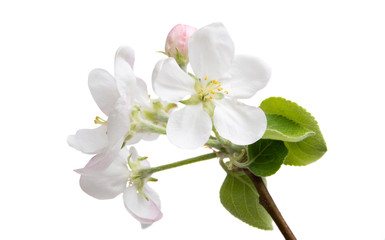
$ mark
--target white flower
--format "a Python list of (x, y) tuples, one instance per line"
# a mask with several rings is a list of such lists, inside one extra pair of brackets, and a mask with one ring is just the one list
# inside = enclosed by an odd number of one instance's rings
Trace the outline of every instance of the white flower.
[[(120, 149), (130, 131), (132, 120), (130, 117), (134, 106), (138, 105), (146, 109), (152, 108), (147, 93), (147, 87), (144, 81), (136, 77), (133, 71), (134, 57), (134, 52), (132, 48), (128, 47), (122, 47), (117, 50), (115, 58), (115, 78), (106, 71), (102, 69), (95, 69), (90, 72), (88, 82), (90, 91), (96, 103), (104, 114), (109, 118), (106, 120), (96, 116), (95, 123), (102, 125), (94, 129), (81, 129), (77, 131), (75, 135), (70, 135), (67, 140), (68, 144), (76, 149), (85, 153), (94, 154), (99, 154), (92, 158), (87, 166), (91, 170), (91, 166), (97, 170), (103, 169), (109, 165)], [(133, 135), (125, 144), (133, 144), (138, 142), (142, 139), (149, 140), (154, 140), (159, 134), (142, 132)]]
[(150, 226), (154, 222), (159, 220), (162, 216), (160, 200), (156, 192), (147, 185), (147, 179), (135, 178), (141, 169), (149, 168), (149, 164), (147, 160), (138, 159), (140, 158), (135, 148), (131, 147), (129, 151), (125, 148), (121, 149), (119, 153), (105, 170), (92, 174), (82, 174), (80, 178), (80, 185), (83, 191), (93, 197), (100, 199), (111, 199), (122, 193), (123, 195), (124, 204), (129, 213), (140, 222), (143, 228)]
[(190, 76), (180, 68), (173, 58), (160, 60), (154, 69), (152, 82), (154, 91), (165, 101), (177, 102), (185, 99), (190, 96), (190, 104), (179, 110), (172, 113), (169, 119), (167, 127), (167, 135), (170, 141), (179, 147), (192, 149), (202, 146), (209, 138), (213, 124), (220, 135), (238, 145), (248, 145), (260, 139), (265, 132), (267, 123), (265, 115), (260, 108), (245, 105), (237, 101), (237, 99), (244, 99), (252, 97), (255, 93), (266, 85), (270, 77), (270, 70), (262, 61), (254, 57), (241, 55), (234, 56), (234, 48), (233, 43), (225, 27), (220, 23), (214, 23), (200, 29), (192, 35), (188, 45), (190, 62), (192, 68), (197, 79)]

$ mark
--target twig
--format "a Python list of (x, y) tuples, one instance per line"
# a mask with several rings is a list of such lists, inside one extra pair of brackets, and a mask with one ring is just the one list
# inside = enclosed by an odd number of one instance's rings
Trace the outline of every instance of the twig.
[(290, 229), (280, 212), (273, 200), (266, 187), (264, 183), (262, 178), (258, 176), (256, 176), (251, 172), (247, 169), (245, 168), (242, 170), (246, 173), (253, 183), (259, 194), (259, 202), (266, 210), (272, 218), (275, 223), (285, 238), (287, 240), (296, 240), (296, 238)]

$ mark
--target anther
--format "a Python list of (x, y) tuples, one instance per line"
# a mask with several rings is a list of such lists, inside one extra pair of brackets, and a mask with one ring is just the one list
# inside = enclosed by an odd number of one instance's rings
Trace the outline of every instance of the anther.
[(202, 94), (198, 94), (199, 98), (202, 98)]
[(228, 94), (228, 91), (223, 91), (227, 94)]
[(213, 80), (214, 85), (215, 84), (218, 84), (218, 81), (217, 80)]
[(200, 91), (203, 93), (204, 91), (201, 87)]
[(211, 90), (209, 91), (213, 94), (217, 93), (213, 90)]
[(204, 79), (207, 80), (208, 77), (206, 75)]
[(94, 121), (95, 124), (107, 125), (107, 121), (104, 120), (98, 116), (97, 116)]

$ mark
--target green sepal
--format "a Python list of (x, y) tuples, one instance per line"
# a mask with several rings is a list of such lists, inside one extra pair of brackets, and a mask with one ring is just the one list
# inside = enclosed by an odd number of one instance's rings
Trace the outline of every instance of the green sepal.
[(284, 162), (285, 159), (288, 154), (288, 151), (283, 142), (274, 140), (266, 139), (262, 139), (248, 146), (248, 157), (251, 164), (247, 167), (254, 175), (261, 176), (269, 176), (275, 174), (279, 169)]
[(248, 177), (244, 172), (232, 172), (228, 174), (223, 183), (220, 190), (220, 200), (222, 204), (233, 216), (250, 225), (257, 228), (265, 230), (273, 230), (272, 219), (263, 206), (259, 204), (259, 195), (257, 191), (251, 181)]
[(196, 105), (200, 103), (202, 101), (200, 100), (198, 95), (192, 95), (189, 99), (178, 101), (182, 103), (182, 104), (189, 105)]
[(172, 109), (177, 107), (177, 104), (175, 103), (170, 103), (166, 104), (166, 106), (164, 107), (164, 111), (167, 113)]
[(189, 61), (189, 59), (188, 58), (184, 58), (183, 56), (177, 48), (176, 49), (176, 55), (175, 59), (177, 63), (182, 70), (186, 71), (186, 67)]
[(288, 150), (288, 154), (285, 160), (284, 164), (289, 165), (304, 166), (314, 162), (321, 158), (327, 150), (326, 144), (317, 122), (314, 117), (303, 108), (297, 104), (293, 102), (280, 97), (272, 97), (262, 101), (260, 108), (267, 114), (272, 114), (281, 116), (294, 122), (303, 128), (314, 132), (314, 135), (309, 136), (298, 142), (283, 141)]
[(156, 112), (161, 111), (163, 107), (163, 104), (158, 100), (153, 100), (152, 102), (153, 106), (153, 110)]
[(287, 118), (280, 115), (272, 114), (266, 114), (267, 122), (267, 128), (265, 133), (262, 139), (268, 139), (279, 140), (289, 142), (297, 142), (301, 141), (310, 136), (316, 135), (314, 132), (303, 127), (297, 123)]
[(156, 53), (158, 53), (165, 54), (163, 55), (169, 56), (166, 52), (162, 51), (156, 51)]
[(160, 123), (158, 122), (165, 123), (168, 121), (168, 115), (161, 112), (146, 111), (142, 111), (143, 116), (145, 119), (150, 121), (154, 123)]
[(208, 115), (212, 118), (214, 113), (215, 106), (212, 101), (207, 101), (203, 102), (203, 108)]

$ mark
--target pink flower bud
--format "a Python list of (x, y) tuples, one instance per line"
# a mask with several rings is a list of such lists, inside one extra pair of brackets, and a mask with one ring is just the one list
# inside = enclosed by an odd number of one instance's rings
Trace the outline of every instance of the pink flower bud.
[[(165, 51), (168, 56), (171, 57), (175, 58), (178, 63), (182, 62), (187, 63), (188, 61), (188, 41), (192, 35), (197, 29), (194, 27), (186, 25), (181, 24), (177, 24), (179, 25), (174, 26), (167, 36), (167, 38), (165, 46)], [(177, 52), (179, 51), (180, 55), (178, 58)]]

